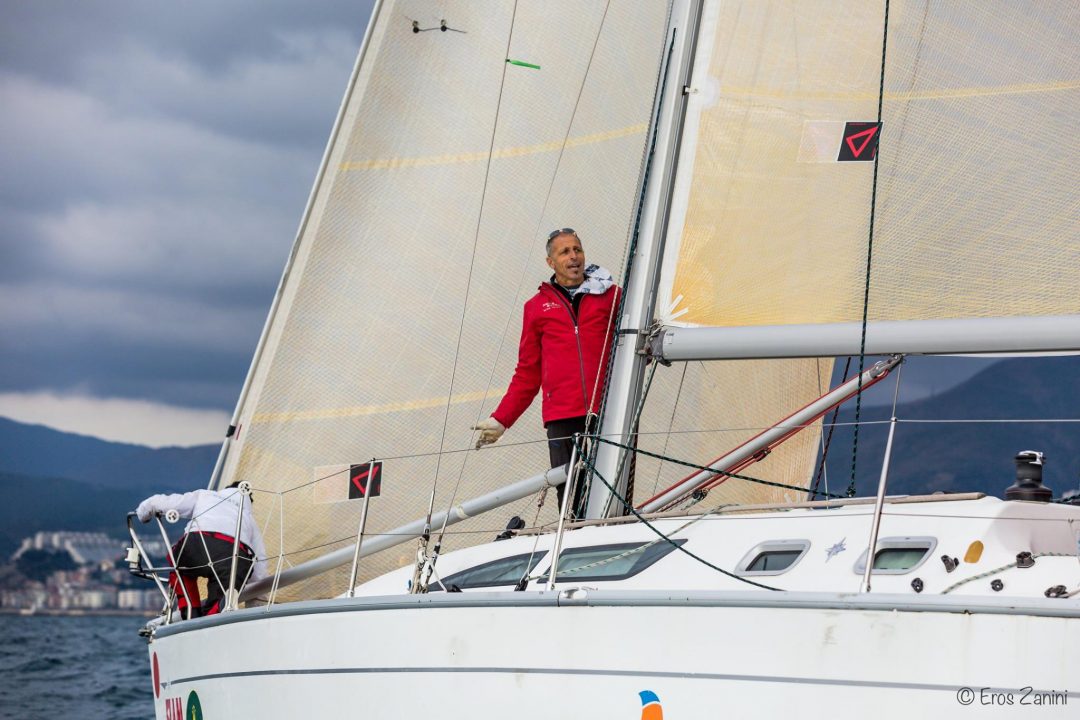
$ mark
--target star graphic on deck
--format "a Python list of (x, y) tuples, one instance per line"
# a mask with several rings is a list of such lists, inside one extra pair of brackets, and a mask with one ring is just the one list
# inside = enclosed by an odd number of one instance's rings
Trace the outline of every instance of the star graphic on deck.
[(827, 555), (826, 562), (828, 562), (831, 558), (847, 549), (845, 544), (846, 540), (846, 536), (838, 542), (827, 549)]

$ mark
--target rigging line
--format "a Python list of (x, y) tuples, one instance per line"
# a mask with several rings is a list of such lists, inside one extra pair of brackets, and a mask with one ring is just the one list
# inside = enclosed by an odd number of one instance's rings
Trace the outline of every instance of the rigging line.
[[(874, 157), (872, 186), (867, 249), (859, 360), (859, 371), (856, 396), (855, 423), (852, 450), (851, 477), (847, 493), (849, 497), (854, 497), (856, 490), (856, 471), (859, 421), (861, 410), (862, 386), (862, 376), (864, 369), (870, 286), (875, 214), (877, 193), (877, 185), (881, 143), (879, 129), (879, 149)], [(887, 35), (888, 27), (889, 0), (885, 0), (883, 26), (883, 34), (877, 115), (877, 122), (881, 124), (884, 92), (884, 78), (886, 66)]]
[(580, 572), (584, 570), (602, 566), (637, 553), (642, 552), (655, 545), (677, 535), (693, 525), (731, 505), (723, 505), (717, 508), (699, 514), (669, 533), (645, 544), (625, 551), (616, 555), (574, 568), (557, 572), (559, 576)]
[(780, 591), (780, 589), (762, 584), (737, 575), (721, 568), (713, 564), (688, 550), (680, 544), (671, 539), (647, 520), (623, 497), (619, 494), (614, 486), (605, 479), (587, 457), (582, 459), (589, 467), (589, 473), (599, 478), (616, 499), (643, 524), (673, 547), (708, 567), (735, 580), (767, 590), (774, 591)]
[[(658, 362), (652, 361), (648, 376), (645, 382), (634, 411), (629, 429), (631, 435), (630, 439), (636, 448), (637, 439), (633, 432), (638, 426), (656, 371), (659, 366)], [(626, 492), (629, 497), (633, 498), (633, 481), (634, 463), (636, 459), (636, 454), (626, 452), (620, 457), (616, 472), (616, 477), (621, 478), (628, 461), (632, 467), (627, 475), (627, 485)], [(590, 482), (586, 482), (586, 492), (588, 491)]]
[[(465, 297), (463, 302), (455, 349), (454, 360), (440, 438), (440, 445), (433, 482), (433, 490), (437, 487), (448, 422), (452, 396), (460, 357), (460, 351), (473, 272), (475, 265), (476, 253), (484, 212), (484, 208), (494, 149), (508, 64), (503, 62), (494, 118), (486, 163), (475, 232), (465, 286)], [(509, 51), (512, 39), (518, 4), (515, 0), (513, 8), (504, 58), (509, 57)]]
[[(689, 363), (684, 363), (682, 372), (674, 401), (671, 415), (661, 452), (666, 455), (667, 454), (675, 418), (678, 409), (682, 391)], [(659, 463), (652, 493), (654, 496), (657, 492), (659, 483), (663, 468), (663, 462)]]
[[(659, 135), (660, 117), (664, 95), (667, 85), (667, 72), (673, 57), (676, 35), (673, 29), (665, 59), (660, 65), (656, 83), (656, 96), (658, 100), (656, 111), (650, 121), (652, 135), (644, 161), (641, 184), (633, 226), (630, 235), (623, 278), (624, 283), (628, 283), (633, 266), (636, 248), (638, 243), (645, 199)], [(605, 380), (598, 417), (599, 430), (601, 426), (608, 401), (617, 340), (608, 352)], [(617, 332), (622, 329), (623, 310), (626, 300), (626, 287), (620, 296), (617, 308), (612, 307), (618, 322)], [(586, 487), (592, 483), (587, 478)], [(671, 10), (669, 5), (669, 24)]]
[[(623, 289), (617, 293), (617, 301), (610, 305), (600, 357), (606, 357), (606, 362), (597, 364), (596, 375), (593, 379), (591, 397), (586, 399), (586, 433), (590, 430), (589, 417), (594, 415), (596, 427), (591, 429), (598, 433), (602, 426), (616, 350), (619, 340), (619, 331), (622, 327), (623, 309), (626, 300), (625, 287), (628, 283), (639, 231), (651, 161), (654, 154), (659, 123), (658, 115), (649, 121), (654, 123), (652, 141), (643, 152), (641, 163), (643, 179), (633, 226), (628, 229), (628, 240), (624, 257)], [(582, 480), (581, 497), (586, 506), (591, 492), (591, 476), (586, 475)], [(590, 454), (599, 451), (594, 442), (585, 448)], [(628, 476), (627, 482), (629, 495), (633, 493), (632, 476)], [(592, 410), (597, 401), (597, 392), (600, 392), (600, 406), (595, 414)], [(658, 76), (657, 83), (661, 94), (666, 83)], [(620, 459), (617, 478), (621, 478), (624, 465)], [(661, 63), (659, 72), (664, 73), (667, 63)], [(604, 377), (603, 391), (599, 382), (602, 372)], [(630, 433), (636, 429), (636, 423), (629, 427)], [(668, 16), (670, 22), (671, 6), (669, 3)], [(675, 46), (673, 37), (671, 47)], [(671, 50), (668, 55), (670, 61)]]
[[(690, 468), (712, 473), (727, 478), (737, 479), (768, 486), (797, 491), (805, 492), (807, 488), (784, 484), (713, 468), (696, 464), (633, 447), (599, 436), (594, 436), (597, 441), (613, 445), (629, 451), (637, 453)], [(829, 499), (842, 499), (845, 496), (822, 494)]]
[[(833, 410), (831, 422), (827, 424), (828, 430), (825, 441), (822, 448), (822, 455), (813, 488), (811, 492), (811, 499), (817, 496), (820, 485), (823, 477), (825, 477), (826, 493), (828, 492), (828, 485), (825, 470), (828, 452), (836, 425), (836, 421), (840, 410), (840, 405), (837, 405)], [(851, 360), (850, 354), (846, 361), (844, 370), (841, 377), (846, 379), (850, 368)]]
[[(638, 241), (646, 194), (659, 133), (659, 106), (651, 121), (652, 135), (644, 161), (641, 184), (633, 226), (630, 233), (623, 275), (624, 284), (628, 283), (633, 264)], [(672, 58), (675, 44), (675, 36), (673, 31), (665, 61), (660, 65), (655, 90), (662, 104), (663, 95), (667, 82), (666, 72)], [(611, 378), (611, 370), (614, 363), (614, 343), (608, 358), (604, 390), (601, 403), (600, 416), (602, 420), (606, 408)], [(619, 321), (618, 330), (622, 329), (621, 323), (623, 316), (622, 310), (626, 299), (626, 290), (625, 286), (616, 311)]]
[[(530, 580), (529, 575), (529, 571), (533, 566), (533, 559), (536, 553), (541, 535), (538, 531), (535, 536), (533, 545), (526, 563), (524, 572), (515, 587), (515, 589), (525, 590)], [(539, 517), (546, 498), (548, 488), (546, 485), (539, 493), (536, 512), (534, 518), (533, 527), (538, 528)]]
[[(538, 237), (554, 188), (576, 116), (603, 28), (610, 3), (608, 0), (586, 66), (584, 73), (559, 150), (554, 169), (539, 214), (533, 237)], [(514, 315), (513, 306), (507, 316), (500, 339), (496, 355), (478, 411), (477, 420), (481, 418), (495, 372)], [(535, 242), (529, 244), (529, 248), (523, 268), (518, 281), (515, 298), (519, 296), (532, 261)]]
[[(576, 97), (551, 177), (533, 234), (534, 238), (538, 237), (553, 191), (573, 126), (594, 59), (597, 47), (604, 28), (610, 4), (609, 0), (605, 6)], [(494, 361), (492, 365), (482, 398), (477, 410), (476, 423), (481, 419), (499, 361), (514, 314), (513, 305), (507, 315)], [(533, 258), (534, 241), (530, 243), (526, 258), (516, 289), (515, 298), (519, 296)], [(470, 454), (465, 453), (449, 505), (452, 506)], [(506, 51), (509, 58), (509, 40)], [(511, 37), (513, 30), (513, 20), (511, 26)], [(445, 521), (441, 533), (445, 531)]]

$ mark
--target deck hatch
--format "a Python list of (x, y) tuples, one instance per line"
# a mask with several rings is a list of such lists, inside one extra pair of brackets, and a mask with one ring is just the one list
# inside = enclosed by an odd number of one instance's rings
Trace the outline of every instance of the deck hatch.
[[(669, 542), (646, 543), (636, 542), (572, 548), (564, 549), (560, 556), (556, 582), (597, 581), (615, 581), (627, 579), (640, 573), (673, 551), (675, 547)], [(671, 541), (680, 546), (684, 545), (686, 539)], [(549, 570), (540, 579), (541, 583), (547, 581)]]
[[(904, 574), (921, 566), (932, 553), (937, 543), (936, 538), (927, 536), (919, 537), (889, 537), (879, 539), (874, 560), (873, 575)], [(854, 572), (861, 575), (865, 570), (867, 552), (865, 549), (852, 568)]]
[(502, 558), (475, 566), (443, 578), (438, 590), (454, 585), (462, 589), (478, 588), (515, 585), (520, 579), (530, 573), (547, 553), (545, 550), (534, 553), (528, 553)]
[(785, 539), (766, 541), (758, 544), (743, 556), (736, 568), (737, 572), (742, 575), (764, 576), (781, 574), (787, 571), (798, 563), (810, 548), (811, 544), (808, 539)]

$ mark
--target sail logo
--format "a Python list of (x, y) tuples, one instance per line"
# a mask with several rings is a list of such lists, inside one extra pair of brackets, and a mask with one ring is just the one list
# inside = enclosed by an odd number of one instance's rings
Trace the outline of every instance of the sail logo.
[(857, 161), (868, 162), (873, 161), (876, 157), (881, 127), (881, 122), (847, 122), (844, 130), (837, 160), (839, 162), (845, 162)]
[(642, 705), (641, 714), (641, 720), (663, 720), (663, 713), (661, 704), (657, 695), (653, 691), (645, 690), (638, 693), (640, 697)]
[(380, 495), (382, 479), (381, 475), (382, 467), (382, 461), (351, 465), (349, 476), (350, 482), (348, 499), (358, 499), (366, 496), (375, 497)]

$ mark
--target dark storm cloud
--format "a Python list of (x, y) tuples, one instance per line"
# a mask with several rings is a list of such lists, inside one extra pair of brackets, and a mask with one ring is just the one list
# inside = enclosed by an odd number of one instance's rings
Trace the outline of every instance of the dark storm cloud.
[(4, 3), (0, 35), (0, 312), (0, 392), (69, 392), (209, 407), (232, 407), (300, 216), (370, 12), (370, 2), (146, 2), (62, 2), (27, 0)]

